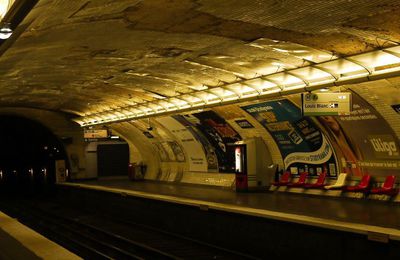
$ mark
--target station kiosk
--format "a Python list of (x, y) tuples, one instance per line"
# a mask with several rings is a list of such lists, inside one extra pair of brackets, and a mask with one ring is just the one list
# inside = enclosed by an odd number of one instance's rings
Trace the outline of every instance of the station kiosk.
[(275, 168), (269, 166), (273, 165), (269, 152), (261, 137), (257, 137), (252, 138), (237, 142), (234, 144), (235, 166), (236, 191), (243, 191), (260, 190), (267, 187), (274, 178)]

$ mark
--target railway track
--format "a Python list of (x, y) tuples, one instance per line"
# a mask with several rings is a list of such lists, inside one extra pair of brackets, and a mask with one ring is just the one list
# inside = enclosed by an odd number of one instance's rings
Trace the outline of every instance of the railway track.
[(22, 200), (13, 201), (2, 200), (0, 204), (1, 210), (16, 218), (21, 222), (85, 259), (257, 259), (247, 255), (206, 244), (160, 230), (130, 222), (114, 219), (110, 216), (87, 214), (80, 210), (61, 207), (56, 204), (42, 201)]

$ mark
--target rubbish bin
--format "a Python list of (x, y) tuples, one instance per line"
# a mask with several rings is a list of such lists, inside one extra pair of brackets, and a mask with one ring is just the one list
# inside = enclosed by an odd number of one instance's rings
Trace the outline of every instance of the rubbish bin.
[(135, 174), (136, 164), (129, 163), (128, 168), (128, 176), (130, 180), (135, 180)]
[(236, 184), (236, 191), (240, 192), (244, 191), (248, 191), (248, 183), (247, 174), (237, 173), (235, 174)]

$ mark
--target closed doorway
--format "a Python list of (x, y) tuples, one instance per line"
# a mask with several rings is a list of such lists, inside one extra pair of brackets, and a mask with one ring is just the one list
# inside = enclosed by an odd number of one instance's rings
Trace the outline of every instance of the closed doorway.
[(120, 143), (116, 144), (114, 143), (112, 144), (99, 144), (97, 147), (97, 157), (98, 175), (99, 177), (114, 176), (128, 176), (129, 152), (129, 148), (127, 143)]

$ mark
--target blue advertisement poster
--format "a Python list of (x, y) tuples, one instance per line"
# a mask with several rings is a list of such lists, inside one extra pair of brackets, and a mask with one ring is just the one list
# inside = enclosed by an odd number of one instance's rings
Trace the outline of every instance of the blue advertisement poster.
[(307, 171), (312, 175), (316, 175), (323, 171), (327, 172), (330, 176), (337, 176), (336, 163), (332, 147), (326, 138), (311, 119), (307, 117), (302, 117), (300, 109), (287, 99), (282, 100), (265, 102), (242, 107), (243, 111), (244, 110), (252, 116), (265, 127), (275, 140), (283, 157), (285, 168), (295, 174)]

